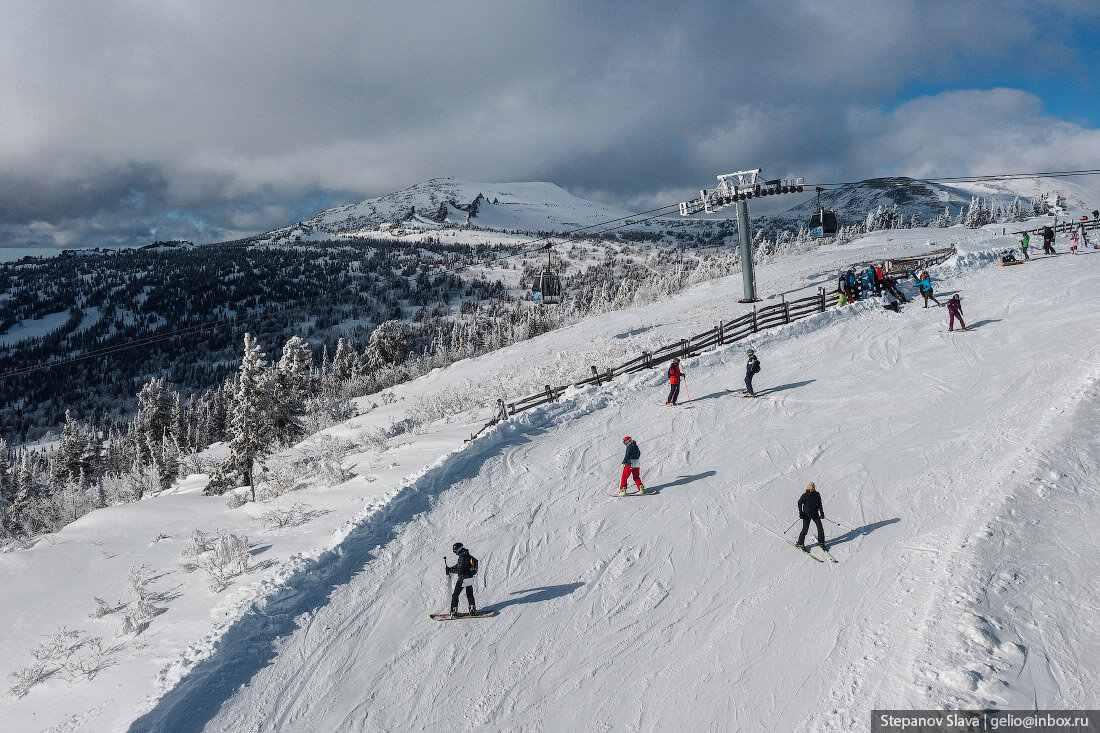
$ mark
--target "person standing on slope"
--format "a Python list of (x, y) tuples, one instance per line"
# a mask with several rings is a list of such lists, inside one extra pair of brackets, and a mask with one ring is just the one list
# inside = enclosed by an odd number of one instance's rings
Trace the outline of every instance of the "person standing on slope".
[(806, 490), (797, 502), (799, 517), (804, 522), (796, 545), (799, 549), (806, 550), (804, 543), (811, 522), (815, 522), (819, 544), (822, 550), (827, 550), (823, 528), (821, 520), (825, 517), (820, 496), (816, 491), (815, 484), (811, 482), (807, 486)]
[(670, 390), (666, 406), (676, 406), (681, 382), (684, 377), (683, 373), (680, 369), (680, 359), (674, 357), (667, 372), (670, 386)]
[(956, 294), (948, 301), (947, 307), (949, 318), (949, 331), (953, 331), (954, 320), (958, 317), (961, 327), (964, 332), (966, 328), (962, 313), (960, 296)]
[(1074, 255), (1078, 254), (1077, 253), (1079, 241), (1079, 236), (1078, 232), (1075, 228), (1070, 235), (1071, 246), (1070, 244), (1070, 252)]
[(1029, 260), (1028, 251), (1030, 239), (1029, 234), (1025, 232), (1021, 240), (1021, 247), (1023, 254), (1024, 260), (1027, 261)]
[(458, 613), (458, 604), (461, 591), (465, 587), (470, 615), (477, 615), (473, 589), (471, 583), (478, 570), (478, 562), (460, 542), (455, 542), (452, 548), (453, 553), (458, 557), (455, 565), (446, 567), (446, 574), (455, 574), (457, 579), (452, 593), (450, 610), (450, 614), (455, 617)]
[(628, 477), (632, 476), (639, 493), (645, 493), (645, 488), (640, 479), (640, 447), (629, 435), (622, 439), (626, 449), (623, 461), (623, 468), (620, 486), (620, 494), (625, 495)]
[(1043, 250), (1044, 254), (1056, 255), (1057, 253), (1053, 246), (1054, 237), (1055, 237), (1053, 229), (1049, 225), (1045, 225), (1042, 230), (1043, 238)]
[(746, 391), (746, 396), (756, 397), (752, 384), (753, 377), (761, 371), (761, 365), (752, 348), (747, 351), (747, 359), (745, 379)]
[(916, 286), (918, 290), (924, 298), (924, 307), (927, 308), (930, 299), (938, 305), (941, 305), (934, 296), (933, 289), (930, 281), (930, 277), (926, 270), (923, 270), (919, 276), (913, 275), (917, 280)]

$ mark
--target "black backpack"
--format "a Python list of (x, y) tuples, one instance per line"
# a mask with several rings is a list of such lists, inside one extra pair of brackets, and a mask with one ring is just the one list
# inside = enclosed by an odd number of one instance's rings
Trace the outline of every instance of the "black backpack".
[(756, 360), (753, 367), (752, 372), (754, 374), (756, 374), (760, 372), (762, 367), (759, 360)]
[(476, 558), (469, 554), (468, 559), (468, 567), (470, 576), (473, 576), (477, 574), (479, 565), (477, 558)]

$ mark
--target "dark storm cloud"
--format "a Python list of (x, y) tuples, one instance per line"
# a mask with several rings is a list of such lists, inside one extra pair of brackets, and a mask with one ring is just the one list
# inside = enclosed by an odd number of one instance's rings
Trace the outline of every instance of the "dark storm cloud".
[(1021, 162), (1057, 157), (1056, 143), (1073, 143), (1084, 166), (1100, 164), (1094, 130), (1050, 118), (1040, 97), (1010, 88), (1041, 88), (1047, 75), (1094, 83), (1096, 56), (1082, 47), (1081, 28), (1100, 20), (1096, 4), (1015, 0), (996, 4), (961, 0), (746, 2), (371, 2), (131, 2), (106, 4), (6, 2), (0, 36), (0, 187), (0, 236), (78, 237), (229, 236), (306, 218), (296, 210), (311, 202), (376, 196), (440, 174), (476, 180), (548, 180), (613, 202), (639, 204), (711, 184), (716, 173), (763, 164), (770, 174), (849, 180), (895, 171), (966, 173), (1006, 158), (1003, 139), (978, 136), (969, 124), (981, 120), (1018, 145)]

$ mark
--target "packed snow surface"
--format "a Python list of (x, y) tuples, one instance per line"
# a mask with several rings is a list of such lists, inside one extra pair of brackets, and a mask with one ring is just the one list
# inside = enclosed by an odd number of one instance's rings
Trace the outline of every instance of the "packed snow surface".
[[(931, 270), (939, 301), (961, 293), (968, 332), (948, 333), (945, 308), (911, 302), (894, 315), (865, 300), (685, 360), (683, 405), (668, 409), (663, 368), (570, 393), (553, 404), (521, 414), (465, 443), (488, 414), (466, 413), (385, 445), (369, 447), (369, 427), (388, 424), (418, 396), (494, 383), (497, 375), (568, 362), (576, 380), (589, 373), (586, 357), (602, 348), (628, 350), (702, 331), (743, 312), (740, 275), (694, 288), (665, 303), (609, 314), (434, 373), (394, 390), (394, 400), (363, 401), (364, 414), (328, 432), (345, 441), (350, 481), (331, 487), (312, 480), (278, 500), (310, 504), (310, 521), (284, 530), (256, 525), (263, 504), (227, 510), (224, 497), (201, 497), (198, 476), (155, 498), (95, 512), (29, 549), (0, 555), (5, 581), (0, 663), (5, 673), (32, 663), (28, 648), (59, 625), (101, 636), (116, 654), (92, 680), (52, 677), (0, 705), (0, 716), (12, 730), (194, 731), (641, 730), (844, 731), (867, 729), (872, 708), (1097, 708), (1100, 583), (1094, 560), (1100, 390), (1100, 250), (1001, 268), (998, 251), (1016, 241), (996, 230), (955, 229), (879, 232), (850, 245), (826, 247), (758, 269), (763, 305), (833, 287), (839, 267), (958, 243), (960, 255)], [(183, 541), (193, 528), (246, 532), (254, 544), (254, 569), (216, 596), (178, 564)], [(427, 614), (447, 607), (443, 560), (460, 540), (481, 560), (478, 606), (500, 612), (494, 619), (432, 623)], [(127, 570), (143, 561), (157, 568), (160, 612), (140, 634), (119, 634), (117, 614), (89, 620), (93, 597), (125, 601)], [(809, 480), (822, 493), (834, 563), (817, 563), (786, 544), (797, 533), (795, 503)], [(640, 443), (647, 497), (616, 498), (625, 434)], [(762, 359), (755, 400), (738, 396), (748, 346)]]

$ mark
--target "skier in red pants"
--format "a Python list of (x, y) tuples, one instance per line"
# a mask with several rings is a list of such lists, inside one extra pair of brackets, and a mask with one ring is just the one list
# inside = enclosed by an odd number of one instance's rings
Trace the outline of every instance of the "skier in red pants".
[(623, 460), (623, 470), (621, 478), (620, 493), (625, 495), (628, 477), (632, 476), (639, 493), (645, 493), (645, 488), (640, 480), (640, 471), (639, 467), (640, 455), (640, 446), (629, 436), (623, 437), (623, 442), (626, 447), (626, 453)]
[(965, 331), (966, 327), (962, 316), (960, 295), (956, 294), (948, 301), (947, 308), (949, 315), (949, 331), (953, 331), (954, 322), (957, 317), (961, 326), (961, 330)]

